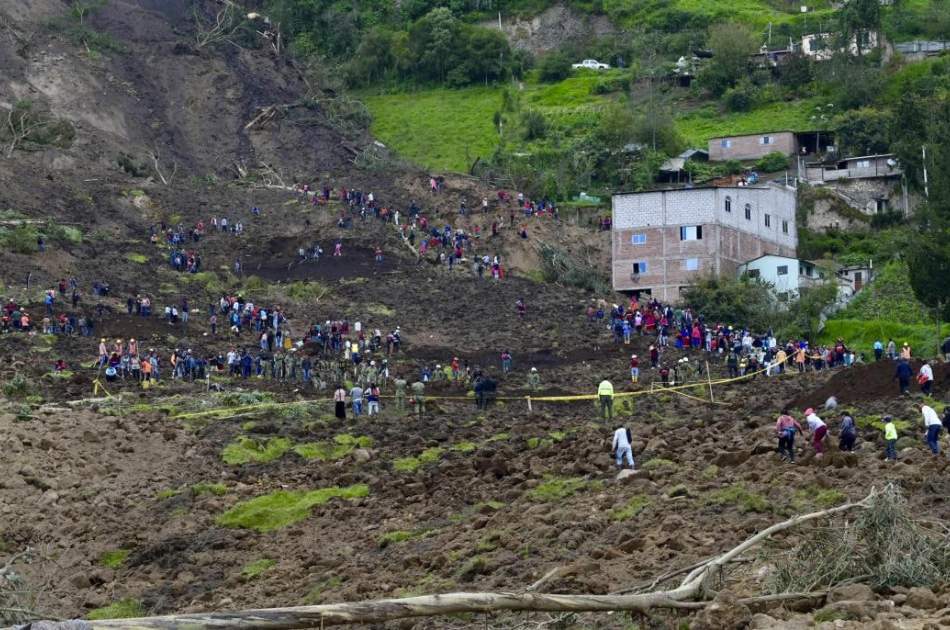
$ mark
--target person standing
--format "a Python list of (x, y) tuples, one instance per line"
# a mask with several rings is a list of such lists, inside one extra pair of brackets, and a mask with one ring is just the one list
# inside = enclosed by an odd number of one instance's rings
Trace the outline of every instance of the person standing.
[(395, 402), (396, 410), (400, 412), (405, 411), (406, 391), (408, 384), (406, 380), (400, 377), (397, 377), (394, 382), (395, 392)]
[(823, 420), (816, 414), (813, 408), (809, 408), (805, 410), (806, 419), (812, 438), (812, 443), (815, 450), (817, 459), (823, 456), (824, 449), (824, 440), (827, 435), (827, 427)]
[(346, 418), (346, 391), (339, 383), (336, 387), (334, 394), (335, 410), (335, 415), (337, 418), (342, 420)]
[(632, 438), (630, 430), (624, 426), (620, 426), (614, 431), (612, 443), (612, 450), (615, 456), (616, 465), (619, 469), (623, 467), (623, 461), (625, 458), (631, 470), (634, 469), (635, 465), (631, 446)]
[(532, 367), (529, 372), (527, 379), (528, 386), (532, 391), (536, 391), (540, 389), (540, 377), (538, 371), (536, 367)]
[(839, 450), (847, 452), (853, 452), (856, 439), (856, 427), (854, 419), (849, 413), (845, 412), (841, 414), (841, 425), (839, 439)]
[(601, 416), (611, 421), (613, 417), (613, 403), (614, 391), (612, 383), (609, 380), (605, 379), (598, 385), (598, 394), (600, 405)]
[(896, 461), (897, 457), (896, 449), (896, 445), (898, 438), (898, 434), (895, 423), (890, 415), (886, 415), (883, 419), (884, 423), (884, 437), (886, 446), (885, 457), (886, 461)]
[(881, 361), (884, 351), (884, 345), (880, 340), (876, 340), (873, 345), (873, 350), (875, 358), (875, 361)]
[(380, 389), (374, 384), (369, 387), (367, 394), (368, 405), (367, 408), (369, 416), (378, 415), (379, 411)]
[(921, 411), (926, 431), (926, 440), (931, 452), (935, 455), (939, 455), (940, 451), (939, 444), (939, 437), (943, 427), (940, 418), (933, 408), (923, 403), (919, 405)]
[(795, 454), (794, 443), (796, 432), (803, 432), (802, 426), (789, 413), (787, 408), (783, 410), (776, 423), (776, 433), (779, 439), (778, 449), (781, 457), (786, 458), (793, 464), (795, 460)]
[(900, 391), (901, 394), (909, 394), (909, 388), (910, 380), (913, 375), (913, 373), (908, 361), (902, 358), (898, 363), (895, 374), (895, 378), (899, 381)]
[(929, 360), (921, 366), (918, 375), (918, 381), (922, 393), (927, 396), (931, 394), (934, 378), (933, 370)]
[(425, 400), (424, 395), (425, 391), (425, 387), (424, 383), (420, 381), (415, 381), (411, 386), (415, 411), (419, 418), (422, 418), (425, 412)]
[(358, 384), (354, 384), (350, 391), (350, 395), (353, 412), (355, 417), (362, 415), (363, 397), (363, 390)]

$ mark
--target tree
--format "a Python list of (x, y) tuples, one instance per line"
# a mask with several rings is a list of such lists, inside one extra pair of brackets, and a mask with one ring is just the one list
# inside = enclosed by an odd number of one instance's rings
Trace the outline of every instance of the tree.
[(548, 82), (555, 82), (560, 81), (568, 77), (571, 71), (571, 63), (569, 58), (562, 52), (553, 52), (541, 58), (538, 64), (539, 77), (541, 81)]
[(427, 79), (444, 83), (449, 69), (456, 67), (459, 47), (457, 45), (462, 26), (447, 7), (439, 7), (431, 11), (415, 23), (410, 30), (410, 45), (420, 74)]
[(864, 155), (885, 153), (889, 151), (889, 133), (892, 122), (890, 111), (867, 108), (863, 108), (846, 112), (834, 119), (834, 131), (836, 143), (843, 155)]
[(701, 83), (716, 96), (720, 96), (729, 88), (734, 86), (740, 79), (748, 74), (752, 54), (756, 52), (758, 45), (756, 37), (746, 26), (735, 23), (725, 23), (712, 26), (709, 30), (708, 47), (713, 51), (713, 57), (703, 70), (700, 76)]
[[(897, 145), (902, 152), (920, 155), (919, 162), (920, 170), (927, 169), (928, 175), (926, 190), (929, 194), (928, 204), (917, 213), (917, 229), (912, 247), (907, 248), (910, 283), (918, 300), (932, 309), (937, 327), (937, 341), (939, 345), (941, 321), (950, 317), (950, 284), (946, 281), (950, 274), (950, 240), (946, 239), (950, 231), (950, 99), (935, 97), (924, 101), (912, 103), (903, 102), (904, 108), (910, 118), (908, 128), (900, 131), (902, 135)], [(921, 148), (927, 151), (927, 159), (923, 160)], [(923, 185), (922, 177), (918, 177), (918, 186)]]
[(812, 60), (807, 56), (800, 53), (796, 53), (789, 56), (779, 68), (779, 81), (784, 85), (794, 90), (798, 90), (811, 83), (814, 78), (814, 70)]
[(863, 57), (863, 39), (867, 33), (873, 32), (879, 35), (876, 43), (880, 44), (881, 16), (880, 0), (848, 0), (840, 10), (838, 14), (840, 35), (841, 40), (840, 45), (844, 51), (849, 51), (853, 42), (856, 49), (856, 56)]

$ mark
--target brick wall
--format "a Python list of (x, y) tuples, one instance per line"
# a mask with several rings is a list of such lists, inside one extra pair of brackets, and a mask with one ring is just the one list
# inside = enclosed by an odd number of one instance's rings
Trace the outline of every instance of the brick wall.
[[(788, 132), (776, 132), (747, 136), (740, 136), (725, 138), (715, 138), (709, 140), (709, 160), (714, 161), (723, 161), (732, 159), (743, 160), (751, 160), (758, 159), (772, 152), (780, 152), (789, 156), (798, 154), (798, 144), (794, 133)], [(772, 138), (771, 144), (761, 144), (761, 138), (768, 136)], [(721, 142), (726, 139), (731, 142), (731, 147), (723, 147)]]
[[(677, 301), (682, 287), (707, 274), (734, 274), (738, 264), (767, 253), (795, 256), (797, 240), (794, 223), (796, 199), (794, 190), (772, 186), (764, 187), (686, 189), (614, 196), (614, 229), (612, 233), (612, 281), (616, 290), (651, 290), (652, 294), (663, 300)], [(698, 240), (680, 240), (680, 226), (702, 226), (703, 238)], [(647, 271), (632, 279), (633, 262), (647, 262)], [(788, 221), (788, 235), (781, 231), (782, 220)], [(751, 218), (745, 219), (745, 207), (748, 203)], [(731, 211), (725, 211), (726, 197), (730, 200)], [(770, 217), (770, 225), (766, 227), (764, 218), (767, 213)], [(633, 243), (635, 234), (639, 244)]]

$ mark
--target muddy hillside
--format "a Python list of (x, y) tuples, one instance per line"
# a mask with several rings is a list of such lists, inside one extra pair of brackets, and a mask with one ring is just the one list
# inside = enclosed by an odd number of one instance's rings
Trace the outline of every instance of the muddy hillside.
[[(7, 0), (0, 5), (0, 106), (30, 133), (5, 133), (0, 172), (0, 283), (5, 328), (0, 336), (0, 621), (17, 625), (40, 619), (105, 619), (340, 603), (461, 591), (593, 595), (645, 592), (678, 584), (689, 568), (796, 514), (835, 509), (887, 488), (893, 500), (780, 531), (736, 558), (694, 598), (636, 613), (475, 613), (357, 624), (367, 628), (935, 628), (950, 619), (945, 526), (950, 486), (947, 454), (933, 455), (924, 438), (921, 401), (942, 415), (948, 400), (948, 366), (938, 365), (929, 397), (915, 383), (902, 395), (892, 362), (731, 378), (723, 353), (663, 347), (650, 367), (655, 330), (617, 343), (600, 311), (630, 300), (604, 288), (610, 234), (550, 208), (528, 216), (495, 187), (468, 177), (425, 173), (404, 164), (369, 136), (359, 110), (319, 68), (301, 67), (253, 31), (207, 39), (224, 2), (113, 0), (89, 10), (58, 0)], [(793, 462), (778, 455), (775, 420), (785, 406), (800, 423), (813, 406), (830, 428), (823, 456), (799, 433)], [(854, 563), (807, 564), (853, 532), (913, 532), (916, 543), (874, 555), (872, 544), (854, 543)], [(617, 428), (629, 428), (636, 469), (618, 472), (611, 444)], [(845, 411), (856, 421), (856, 448), (839, 452), (838, 434)], [(895, 418), (897, 461), (885, 461), (884, 418)], [(595, 394), (606, 379), (615, 391), (608, 420)], [(567, 281), (556, 270), (568, 269), (590, 282)], [(639, 359), (639, 379), (631, 379), (632, 356)], [(892, 515), (873, 523), (859, 513)]]

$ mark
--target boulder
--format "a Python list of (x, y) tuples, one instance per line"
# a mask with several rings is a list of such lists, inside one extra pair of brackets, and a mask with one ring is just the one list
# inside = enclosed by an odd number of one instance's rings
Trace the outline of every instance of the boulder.
[(699, 613), (697, 623), (690, 626), (694, 630), (717, 630), (726, 628), (735, 629), (746, 628), (750, 623), (753, 616), (749, 607), (741, 603), (735, 595), (728, 591), (719, 592), (713, 602)]
[(921, 610), (936, 610), (942, 607), (940, 599), (935, 595), (931, 589), (923, 587), (915, 587), (908, 590), (906, 602), (907, 605)]
[(751, 456), (749, 451), (742, 450), (744, 451), (738, 451), (724, 452), (720, 453), (714, 457), (711, 463), (721, 467), (733, 467), (738, 466), (746, 462)]
[(856, 583), (836, 587), (831, 590), (826, 598), (829, 603), (841, 601), (870, 601), (876, 599), (874, 592), (865, 584)]
[(629, 480), (633, 478), (639, 477), (643, 477), (645, 473), (641, 470), (627, 469), (623, 469), (616, 476), (615, 480), (619, 482)]

